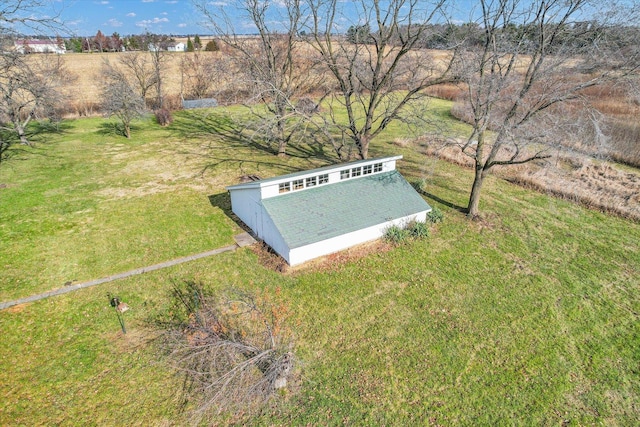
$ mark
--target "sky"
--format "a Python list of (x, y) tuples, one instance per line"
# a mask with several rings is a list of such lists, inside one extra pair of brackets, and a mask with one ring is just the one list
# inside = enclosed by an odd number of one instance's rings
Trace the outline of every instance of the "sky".
[[(67, 28), (75, 35), (82, 36), (94, 36), (99, 29), (105, 35), (110, 35), (116, 32), (121, 35), (140, 34), (148, 31), (157, 34), (190, 35), (198, 34), (202, 35), (212, 33), (204, 24), (204, 16), (195, 9), (192, 0), (49, 0), (55, 6)], [(233, 18), (239, 14), (232, 10), (233, 0), (208, 0), (209, 7), (221, 8)], [(255, 27), (239, 18), (234, 24), (238, 33), (254, 33)], [(282, 5), (282, 0), (272, 0), (273, 9), (277, 13), (278, 6)], [(352, 6), (352, 2), (348, 0), (340, 0), (341, 7), (348, 8)], [(456, 0), (468, 7), (474, 0)], [(344, 22), (343, 32), (349, 25), (358, 24), (357, 21)]]
[[(196, 10), (192, 0), (49, 0), (61, 17), (65, 25), (74, 35), (85, 36), (95, 35), (98, 29), (104, 34), (110, 35), (116, 32), (121, 35), (140, 34), (148, 31), (157, 34), (189, 35), (198, 34), (210, 34), (211, 30), (206, 27), (204, 16)], [(255, 33), (255, 27), (245, 19), (239, 17), (247, 15), (234, 10), (233, 6), (236, 2), (232, 0), (206, 0), (209, 8), (213, 10), (223, 10), (232, 20), (236, 33)], [(271, 25), (280, 19), (284, 19), (284, 0), (271, 0), (271, 4), (269, 20)], [(339, 0), (343, 7), (350, 7), (350, 0)]]
[(210, 31), (197, 23), (203, 21), (202, 16), (195, 11), (191, 0), (56, 0), (55, 7), (60, 11), (62, 20), (67, 28), (75, 35), (84, 36), (95, 35), (98, 30), (105, 34), (110, 35), (116, 32), (121, 35), (140, 34), (148, 31), (152, 33), (181, 35), (186, 34), (204, 34)]
[[(200, 35), (211, 34), (211, 30), (204, 25), (204, 16), (194, 8), (193, 0), (44, 0), (49, 2), (55, 9), (34, 11), (46, 15), (58, 15), (73, 36), (93, 36), (99, 30), (108, 36), (116, 32), (122, 36), (150, 32), (156, 34), (187, 35)], [(210, 7), (222, 9), (230, 16), (237, 33), (254, 34), (256, 28), (241, 18), (232, 8), (234, 0), (207, 0)], [(478, 8), (478, 0), (455, 0), (450, 3), (454, 5), (449, 11), (456, 22), (467, 22)], [(348, 26), (358, 24), (357, 19), (362, 19), (361, 14), (355, 13), (343, 13), (343, 22), (337, 24), (344, 28), (336, 28), (337, 31), (346, 31)], [(284, 13), (283, 0), (270, 0), (276, 15)], [(339, 5), (346, 12), (360, 2), (350, 0), (339, 0)], [(285, 18), (281, 15), (268, 17), (274, 22)]]

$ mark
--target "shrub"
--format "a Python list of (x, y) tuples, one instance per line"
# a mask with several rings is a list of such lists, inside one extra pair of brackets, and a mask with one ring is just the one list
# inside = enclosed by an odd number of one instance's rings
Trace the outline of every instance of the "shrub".
[(427, 214), (427, 220), (433, 224), (438, 223), (443, 221), (444, 217), (444, 215), (440, 209), (436, 207), (433, 207), (431, 211)]
[(217, 44), (214, 40), (212, 40), (208, 42), (205, 47), (205, 51), (209, 52), (213, 52), (218, 51), (220, 50)]
[(164, 108), (169, 110), (170, 111), (176, 111), (182, 109), (182, 99), (180, 95), (176, 94), (170, 94), (163, 97), (163, 106)]
[(394, 244), (400, 244), (412, 239), (416, 239), (427, 238), (429, 235), (429, 222), (412, 221), (405, 225), (406, 226), (394, 225), (390, 226), (385, 232), (384, 239)]
[(452, 101), (456, 101), (465, 95), (464, 89), (454, 84), (441, 84), (432, 86), (427, 88), (425, 92), (431, 96)]
[(173, 118), (171, 112), (167, 109), (166, 108), (162, 108), (155, 111), (155, 116), (157, 121), (159, 125), (164, 126), (166, 126), (173, 122)]
[(319, 107), (314, 100), (308, 97), (301, 97), (296, 104), (296, 110), (301, 113), (306, 115), (310, 115), (319, 111)]
[(390, 242), (395, 244), (399, 244), (404, 242), (411, 237), (411, 233), (405, 228), (401, 227), (397, 225), (393, 225), (386, 229), (384, 236), (384, 239)]
[(411, 237), (418, 239), (423, 238), (427, 238), (429, 235), (429, 224), (426, 222), (415, 221), (410, 224), (407, 228)]

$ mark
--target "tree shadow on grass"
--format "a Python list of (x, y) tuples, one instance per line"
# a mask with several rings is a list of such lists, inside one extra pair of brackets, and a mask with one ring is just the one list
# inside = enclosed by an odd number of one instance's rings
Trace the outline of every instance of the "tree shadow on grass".
[(414, 187), (418, 193), (436, 202), (455, 210), (466, 215), (468, 213), (468, 209), (459, 205), (453, 203), (443, 199), (431, 193), (425, 191), (420, 188), (419, 185), (414, 184)]
[(71, 124), (65, 121), (47, 120), (39, 120), (30, 122), (25, 131), (25, 135), (30, 145), (22, 145), (17, 132), (13, 131), (10, 126), (0, 129), (0, 163), (5, 163), (9, 160), (24, 160), (33, 155), (39, 155), (47, 157), (55, 157), (55, 153), (50, 150), (41, 148), (40, 145), (49, 143), (52, 134), (62, 135), (72, 128)]
[(31, 137), (44, 135), (47, 134), (63, 134), (73, 127), (71, 124), (62, 120), (58, 121), (54, 120), (41, 120), (39, 121), (31, 122), (28, 128), (29, 133)]
[[(197, 138), (206, 139), (214, 136), (224, 143), (220, 148), (211, 146), (209, 156), (219, 161), (208, 167), (215, 166), (220, 160), (237, 161), (240, 159), (221, 159), (214, 151), (219, 150), (227, 153), (235, 148), (244, 148), (248, 147), (275, 157), (279, 153), (274, 145), (263, 139), (250, 136), (252, 131), (248, 125), (250, 118), (244, 123), (223, 112), (208, 110), (190, 110), (182, 112), (176, 116), (169, 129), (175, 136), (185, 139), (192, 139)], [(290, 143), (287, 149), (287, 157), (293, 157), (303, 159), (320, 159), (326, 161), (328, 165), (336, 161), (324, 152), (324, 146), (314, 138), (310, 137), (307, 143), (297, 144)], [(282, 162), (275, 161), (272, 163), (282, 166)], [(292, 168), (292, 172), (297, 170)]]
[[(401, 162), (402, 170), (415, 179), (410, 181), (413, 188), (421, 195), (435, 202), (464, 214), (467, 214), (468, 209), (453, 202), (444, 199), (430, 192), (425, 191), (423, 187), (424, 181), (416, 177), (424, 177), (425, 170), (424, 169), (425, 164), (419, 156), (418, 159), (411, 157), (404, 157)], [(459, 192), (459, 189), (452, 188), (439, 182), (438, 188), (452, 192)]]
[[(98, 125), (98, 130), (95, 132), (103, 136), (111, 136), (115, 137), (126, 138), (124, 130), (124, 125), (120, 122), (112, 122), (106, 121)], [(131, 135), (142, 128), (131, 123), (130, 128)]]

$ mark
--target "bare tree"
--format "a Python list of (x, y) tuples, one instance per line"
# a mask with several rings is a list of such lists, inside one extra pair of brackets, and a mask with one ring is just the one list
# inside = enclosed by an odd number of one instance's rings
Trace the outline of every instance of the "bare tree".
[[(64, 27), (59, 20), (60, 10), (55, 8), (56, 2), (53, 0), (4, 0), (0, 5), (0, 37), (4, 38), (11, 35), (28, 32), (37, 33), (54, 32), (59, 30)], [(48, 15), (43, 13), (44, 9), (48, 11)]]
[(104, 85), (102, 95), (102, 106), (105, 116), (110, 117), (115, 116), (120, 120), (123, 127), (122, 131), (125, 138), (130, 138), (131, 128), (131, 124), (133, 120), (142, 116), (145, 112), (145, 103), (143, 99), (133, 88), (129, 82), (126, 75), (121, 71), (110, 65), (108, 61), (104, 61), (103, 68)]
[(0, 51), (0, 127), (2, 131), (0, 137), (0, 162), (4, 159), (10, 147), (17, 141), (23, 144), (30, 144), (26, 128), (33, 118), (52, 118), (55, 114), (55, 106), (60, 104), (62, 97), (60, 88), (71, 74), (63, 72), (63, 64), (60, 58), (50, 61), (27, 59), (14, 50), (7, 48), (13, 44), (13, 37), (22, 32), (33, 32), (37, 33), (47, 31), (55, 34), (64, 28), (58, 20), (58, 14), (43, 15), (44, 7), (51, 11), (55, 11), (53, 2), (45, 0), (7, 0), (0, 3), (0, 43), (3, 47)]
[[(420, 117), (422, 114), (409, 114), (407, 109), (420, 105), (425, 98), (423, 91), (426, 87), (456, 80), (451, 72), (456, 50), (437, 58), (427, 51), (419, 48), (429, 22), (437, 18), (444, 19), (446, 0), (424, 1), (413, 0), (367, 1), (363, 0), (350, 2), (348, 8), (340, 0), (308, 0), (312, 20), (308, 28), (312, 42), (333, 84), (328, 88), (331, 122), (355, 145), (359, 158), (368, 158), (370, 143), (394, 121)], [(353, 23), (347, 39), (335, 35), (344, 32), (342, 25), (345, 21)], [(346, 110), (346, 120), (342, 114), (336, 114), (336, 106)]]
[(150, 54), (142, 52), (128, 52), (118, 56), (118, 63), (121, 69), (126, 70), (126, 74), (131, 81), (133, 86), (137, 87), (137, 93), (146, 101), (150, 90), (157, 85), (157, 73)]
[(180, 64), (182, 87), (182, 91), (183, 95), (190, 99), (201, 99), (211, 96), (214, 89), (219, 85), (224, 71), (229, 71), (220, 69), (221, 61), (217, 60), (217, 56), (210, 53), (192, 52), (184, 56), (181, 60)]
[(26, 58), (22, 55), (16, 54), (2, 54), (0, 58), (0, 126), (4, 129), (17, 136), (21, 144), (31, 145), (27, 133), (27, 126), (33, 119), (50, 118), (56, 117), (57, 107), (63, 103), (64, 97), (62, 89), (71, 79), (71, 74), (65, 70), (61, 57), (52, 57)]
[[(596, 2), (589, 0), (479, 0), (483, 36), (479, 45), (470, 45), (459, 58), (459, 72), (467, 86), (466, 113), (473, 129), (469, 137), (460, 147), (463, 152), (472, 157), (475, 165), (475, 178), (472, 186), (467, 210), (470, 217), (478, 216), (481, 190), (485, 177), (495, 167), (521, 164), (548, 157), (550, 148), (560, 148), (570, 135), (590, 125), (594, 136), (601, 135), (597, 117), (586, 110), (587, 103), (580, 103), (581, 91), (629, 72), (630, 58), (623, 55), (620, 44), (608, 39), (607, 26), (594, 20), (584, 21), (586, 16), (606, 16), (594, 14)], [(569, 103), (579, 104), (577, 109), (589, 120), (577, 120), (575, 115), (567, 114)]]
[(289, 386), (294, 372), (293, 336), (286, 324), (289, 308), (268, 294), (254, 294), (234, 289), (218, 296), (207, 292), (201, 283), (188, 282), (183, 286), (174, 286), (173, 299), (175, 304), (168, 319), (160, 319), (155, 325), (159, 327), (161, 347), (168, 356), (168, 362), (185, 378), (183, 391), (184, 399), (191, 403), (191, 415), (196, 423), (209, 414), (224, 411), (250, 413), (274, 397), (274, 392)]
[[(278, 155), (285, 156), (287, 147), (303, 124), (305, 115), (297, 112), (295, 100), (307, 91), (313, 84), (309, 71), (310, 64), (298, 36), (302, 26), (303, 13), (300, 0), (265, 1), (261, 0), (238, 0), (222, 8), (211, 7), (211, 3), (204, 1), (197, 2), (197, 7), (206, 17), (208, 25), (216, 34), (221, 42), (229, 48), (235, 60), (234, 75), (236, 79), (242, 79), (244, 86), (250, 89), (250, 98), (245, 102), (251, 106), (257, 103), (259, 108), (252, 108), (252, 112), (258, 120), (254, 127), (255, 134), (270, 143), (275, 143)], [(237, 34), (231, 20), (224, 9), (234, 8), (255, 27), (258, 37), (244, 37)]]
[(166, 56), (166, 52), (165, 50), (168, 40), (166, 36), (160, 36), (153, 34), (147, 33), (144, 38), (146, 43), (145, 50), (148, 50), (151, 58), (152, 79), (154, 83), (155, 93), (155, 99), (153, 105), (153, 109), (164, 109), (163, 79), (163, 75), (165, 70)]

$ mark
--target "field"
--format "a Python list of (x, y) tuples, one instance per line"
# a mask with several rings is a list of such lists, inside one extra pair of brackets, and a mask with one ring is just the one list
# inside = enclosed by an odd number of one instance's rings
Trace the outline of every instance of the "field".
[[(62, 56), (65, 68), (75, 80), (71, 86), (67, 89), (69, 97), (68, 104), (61, 110), (69, 117), (100, 115), (99, 104), (101, 100), (102, 84), (101, 70), (105, 60), (114, 65), (118, 65), (118, 59), (123, 55), (136, 54), (135, 53), (85, 53), (81, 54), (75, 53), (69, 53)], [(180, 68), (180, 61), (186, 54), (175, 52), (165, 52), (164, 56), (166, 63), (166, 69), (165, 78), (163, 82), (166, 94), (175, 99), (179, 99), (181, 79)], [(215, 53), (206, 53), (212, 56), (218, 55)]]
[[(372, 147), (372, 156), (403, 154), (399, 169), (412, 182), (419, 183), (428, 202), (445, 212), (445, 221), (437, 225), (430, 238), (393, 247), (379, 244), (331, 256), (309, 266), (279, 273), (260, 263), (256, 250), (247, 248), (21, 306), (0, 312), (0, 425), (184, 425), (187, 421), (177, 395), (181, 385), (159, 358), (149, 326), (151, 319), (169, 310), (169, 292), (173, 283), (196, 279), (217, 290), (232, 286), (278, 294), (291, 307), (300, 378), (297, 391), (284, 395), (282, 403), (251, 419), (216, 417), (209, 424), (296, 425), (634, 425), (640, 421), (640, 384), (637, 379), (640, 356), (640, 224), (523, 188), (496, 177), (488, 177), (481, 202), (482, 221), (470, 222), (457, 208), (466, 204), (473, 171), (423, 154), (414, 143), (398, 143), (410, 136), (393, 126)], [(248, 173), (267, 177), (335, 162), (329, 153), (311, 157), (304, 146), (284, 160), (257, 147), (224, 138), (217, 130), (226, 120), (222, 109), (211, 112), (176, 112), (174, 124), (162, 129), (149, 119), (135, 123), (131, 141), (116, 135), (107, 121), (96, 117), (65, 121), (59, 131), (0, 167), (0, 300), (5, 301), (171, 259), (231, 244), (242, 227), (232, 220), (226, 187)], [(128, 333), (123, 335), (106, 293), (117, 294), (133, 308), (124, 315)], [(432, 105), (434, 118), (447, 122), (450, 103), (441, 100)]]

